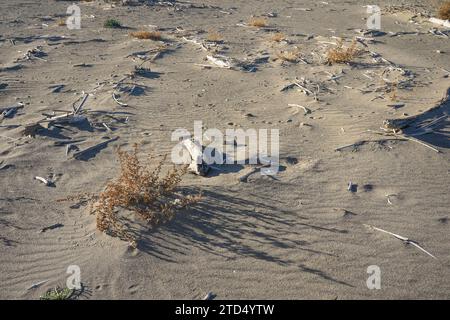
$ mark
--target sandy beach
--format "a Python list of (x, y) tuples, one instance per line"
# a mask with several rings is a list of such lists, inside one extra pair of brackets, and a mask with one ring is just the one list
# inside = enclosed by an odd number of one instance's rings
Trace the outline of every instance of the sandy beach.
[[(0, 2), (0, 250), (0, 299), (38, 299), (50, 289), (64, 286), (75, 265), (83, 288), (77, 292), (77, 299), (203, 299), (209, 292), (217, 299), (450, 299), (450, 119), (450, 27), (432, 21), (442, 1), (378, 1), (376, 8), (369, 12), (369, 1), (260, 1), (202, 0), (180, 1), (101, 1), (10, 0)], [(149, 225), (123, 209), (136, 240), (135, 245), (99, 230), (89, 202), (70, 198), (86, 193), (98, 194), (121, 172), (117, 149), (129, 151), (138, 143), (141, 156), (152, 155), (151, 166), (169, 154), (162, 166), (163, 173), (172, 168), (173, 132), (181, 127), (192, 133), (196, 121), (206, 129), (276, 130), (279, 134), (279, 172), (274, 175), (261, 175), (261, 164), (213, 164), (205, 176), (186, 173), (178, 188), (203, 195), (198, 202), (178, 210), (170, 221)], [(79, 20), (71, 18), (67, 8), (73, 4), (80, 9)], [(371, 270), (376, 270), (379, 288), (370, 288)], [(332, 53), (347, 53), (349, 61), (333, 61)], [(367, 28), (371, 15), (380, 28)], [(151, 38), (138, 39), (139, 31)]]

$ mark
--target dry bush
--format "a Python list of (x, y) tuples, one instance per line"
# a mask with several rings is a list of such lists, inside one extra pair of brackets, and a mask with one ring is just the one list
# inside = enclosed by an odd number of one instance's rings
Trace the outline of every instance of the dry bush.
[(285, 34), (281, 33), (275, 33), (275, 35), (274, 33), (270, 39), (271, 41), (276, 42), (280, 42), (284, 40), (286, 40), (286, 38)]
[(441, 19), (446, 20), (450, 20), (450, 1), (445, 1), (440, 7), (438, 11), (438, 17)]
[(132, 32), (131, 31), (130, 36), (140, 39), (148, 39), (156, 41), (161, 40), (162, 38), (161, 32), (157, 31), (138, 31), (136, 32)]
[(292, 62), (298, 62), (298, 61), (300, 54), (300, 53), (298, 49), (295, 49), (291, 51), (281, 51), (277, 53), (277, 58), (283, 61)]
[(253, 17), (255, 18), (251, 18), (248, 24), (251, 26), (257, 27), (260, 28), (265, 27), (269, 24), (267, 24), (267, 20), (265, 18), (261, 18)]
[(60, 19), (57, 21), (57, 25), (60, 26), (66, 26), (66, 21), (64, 19)]
[(118, 178), (108, 183), (103, 192), (97, 195), (88, 194), (59, 200), (63, 201), (76, 199), (91, 203), (90, 208), (91, 213), (96, 215), (97, 230), (130, 242), (132, 246), (136, 247), (136, 239), (121, 221), (120, 210), (128, 210), (134, 213), (141, 219), (153, 226), (168, 221), (173, 218), (177, 210), (199, 201), (202, 194), (188, 195), (183, 195), (177, 189), (184, 175), (187, 171), (187, 165), (178, 170), (175, 166), (164, 175), (160, 172), (165, 158), (160, 161), (153, 169), (146, 165), (142, 165), (138, 157), (138, 147), (135, 143), (133, 151), (127, 152), (118, 149), (118, 155), (120, 162), (120, 173)]
[(398, 84), (399, 83), (395, 82), (391, 84), (390, 85), (389, 92), (389, 96), (390, 100), (394, 102), (398, 101)]
[(342, 38), (341, 40), (340, 38), (336, 47), (328, 50), (327, 55), (327, 62), (328, 64), (339, 63), (347, 63), (353, 61), (357, 56), (361, 54), (361, 52), (357, 47), (357, 41), (353, 40), (351, 45), (348, 47), (344, 47)]
[(122, 25), (120, 21), (116, 19), (110, 18), (105, 21), (103, 26), (106, 28), (111, 28), (113, 29), (122, 28)]
[(220, 33), (217, 32), (213, 30), (210, 30), (208, 33), (207, 37), (207, 41), (212, 42), (219, 43), (223, 41), (223, 38)]

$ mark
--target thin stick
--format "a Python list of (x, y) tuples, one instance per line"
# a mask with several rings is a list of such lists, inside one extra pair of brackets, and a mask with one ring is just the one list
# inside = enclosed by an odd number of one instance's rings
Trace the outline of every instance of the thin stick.
[(115, 102), (121, 106), (127, 107), (128, 105), (128, 104), (120, 102), (116, 97), (114, 91), (112, 94), (112, 98), (113, 98)]
[(415, 142), (424, 146), (438, 153), (440, 153), (441, 152), (437, 149), (421, 141), (414, 138), (403, 135), (401, 135), (401, 137), (407, 140)]
[(416, 247), (428, 255), (435, 259), (437, 259), (436, 257), (429, 252), (427, 251), (419, 245), (416, 241), (409, 239), (406, 237), (390, 232), (380, 228), (375, 227), (370, 225), (364, 224), (366, 226), (380, 232), (386, 233), (406, 243), (414, 245)]
[(50, 280), (44, 280), (33, 284), (29, 287), (26, 289), (28, 290), (36, 288), (49, 281)]
[(108, 130), (106, 131), (112, 131), (110, 127), (109, 129), (109, 126), (105, 123), (103, 121), (102, 125)]
[(311, 113), (311, 110), (303, 106), (296, 104), (288, 104), (289, 107), (294, 107), (301, 108), (305, 111), (304, 112), (305, 115)]
[(440, 151), (430, 145), (416, 139), (409, 136), (396, 134), (394, 133), (387, 133), (374, 131), (369, 129), (369, 130), (366, 131), (369, 132), (380, 135), (394, 136), (400, 138), (398, 139), (402, 139), (410, 141), (415, 142), (424, 146), (438, 153), (440, 153)]
[(80, 113), (81, 109), (85, 103), (89, 95), (88, 93), (85, 93), (83, 99), (80, 104), (76, 109), (74, 107), (74, 113), (72, 114), (76, 115), (79, 111)]
[(406, 140), (402, 138), (393, 138), (391, 139), (387, 139), (369, 140), (361, 140), (354, 143), (342, 146), (335, 149), (334, 151), (340, 151), (343, 149), (350, 147), (356, 147), (362, 145), (366, 143), (373, 142), (394, 141), (401, 140)]

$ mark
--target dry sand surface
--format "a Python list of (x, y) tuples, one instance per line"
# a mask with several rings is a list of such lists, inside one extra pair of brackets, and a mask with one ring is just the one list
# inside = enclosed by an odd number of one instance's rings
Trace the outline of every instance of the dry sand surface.
[[(68, 265), (80, 266), (83, 290), (78, 299), (201, 299), (210, 291), (219, 299), (385, 299), (450, 298), (450, 196), (450, 150), (447, 90), (450, 86), (450, 29), (428, 22), (438, 1), (377, 1), (382, 10), (381, 31), (366, 31), (366, 1), (263, 1), (197, 0), (134, 6), (108, 3), (104, 1), (74, 1), (81, 9), (81, 30), (70, 30), (62, 24), (71, 1), (0, 1), (0, 108), (23, 106), (0, 119), (0, 299), (38, 299), (47, 289), (66, 285)], [(96, 219), (86, 203), (56, 200), (88, 192), (101, 193), (106, 183), (117, 176), (119, 166), (116, 149), (130, 150), (135, 142), (141, 145), (141, 151), (159, 157), (170, 153), (175, 144), (170, 136), (177, 127), (193, 131), (194, 121), (201, 121), (206, 128), (279, 129), (280, 171), (275, 177), (252, 173), (244, 183), (239, 178), (253, 170), (255, 165), (217, 165), (206, 178), (188, 173), (180, 184), (186, 189), (203, 191), (202, 201), (180, 212), (169, 223), (140, 229), (136, 247), (96, 230)], [(50, 123), (31, 137), (23, 133), (26, 126), (73, 109), (83, 99), (83, 92), (89, 94), (80, 113), (86, 120), (78, 123)], [(326, 64), (326, 52), (340, 41), (337, 37), (344, 38), (344, 47), (350, 47), (353, 38), (360, 54), (349, 63)], [(377, 265), (381, 271), (381, 290), (367, 289), (367, 267)], [(82, 150), (113, 137), (120, 138), (73, 159), (74, 148), (66, 155), (67, 142)], [(162, 40), (136, 39), (128, 34), (142, 30), (161, 32)], [(205, 58), (219, 54), (230, 58), (231, 68), (221, 68)], [(385, 125), (385, 119), (402, 119), (417, 115), (408, 127)], [(252, 16), (264, 18), (267, 27), (248, 26)], [(107, 18), (119, 19), (123, 28), (104, 28)], [(417, 242), (409, 243), (372, 227), (384, 229)], [(35, 179), (38, 175), (54, 182), (48, 186)], [(206, 38), (222, 38), (222, 43), (212, 44)], [(272, 39), (276, 32), (283, 33), (278, 42)], [(417, 243), (437, 259), (413, 245)], [(297, 79), (298, 84), (281, 91)]]

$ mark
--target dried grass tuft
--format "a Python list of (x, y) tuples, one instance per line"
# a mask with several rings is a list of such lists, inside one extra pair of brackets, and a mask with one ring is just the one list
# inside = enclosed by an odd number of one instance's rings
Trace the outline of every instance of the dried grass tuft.
[(258, 27), (258, 28), (267, 27), (268, 24), (266, 19), (265, 18), (261, 18), (255, 17), (253, 18), (251, 18), (248, 24), (251, 26)]
[(207, 37), (207, 41), (217, 43), (223, 42), (223, 38), (221, 34), (213, 30), (210, 30), (208, 33)]
[(66, 26), (66, 20), (62, 19), (59, 19), (57, 22), (57, 26)]
[(156, 41), (161, 40), (162, 38), (161, 32), (157, 31), (139, 31), (135, 32), (131, 32), (130, 35), (131, 36), (135, 38), (142, 39), (148, 39)]
[(292, 62), (298, 62), (300, 55), (300, 51), (297, 49), (293, 49), (295, 50), (287, 51), (281, 51), (277, 53), (277, 58), (283, 61)]
[(285, 34), (281, 33), (276, 33), (271, 36), (270, 40), (274, 42), (280, 42), (286, 40), (286, 38)]
[(450, 1), (445, 1), (440, 7), (438, 11), (438, 17), (441, 19), (446, 20), (450, 20)]
[(395, 82), (391, 84), (389, 90), (389, 99), (394, 102), (398, 101), (398, 84), (399, 83)]
[(339, 63), (347, 63), (353, 61), (357, 56), (361, 54), (361, 52), (357, 47), (357, 41), (353, 40), (351, 45), (348, 47), (344, 47), (342, 38), (338, 42), (337, 46), (334, 48), (329, 49), (327, 53), (327, 62), (328, 64)]

